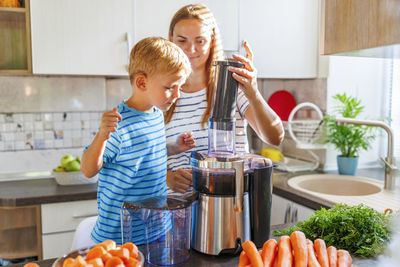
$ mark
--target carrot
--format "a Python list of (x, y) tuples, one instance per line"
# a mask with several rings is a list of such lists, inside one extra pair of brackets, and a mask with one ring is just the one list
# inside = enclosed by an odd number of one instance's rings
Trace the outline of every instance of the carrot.
[(249, 264), (250, 264), (250, 260), (247, 255), (245, 251), (243, 250), (240, 254), (239, 260), (238, 267), (243, 267)]
[(277, 265), (280, 267), (291, 267), (293, 263), (292, 246), (291, 247), (290, 237), (286, 235), (283, 236), (282, 235), (278, 243), (278, 253), (276, 261), (277, 260), (278, 261)]
[(250, 260), (252, 267), (262, 267), (263, 265), (263, 263), (260, 255), (255, 244), (251, 241), (249, 240), (245, 242), (242, 245), (243, 250), (245, 251), (247, 255)]
[(304, 233), (300, 231), (295, 231), (290, 235), (290, 239), (292, 246), (293, 250), (294, 262), (294, 266), (297, 267), (307, 267), (308, 261), (308, 254), (306, 238)]
[(337, 267), (337, 250), (334, 246), (330, 246), (327, 248), (327, 252), (329, 261), (329, 267)]
[(350, 267), (352, 264), (352, 259), (348, 251), (346, 250), (337, 250), (337, 266), (340, 267)]
[(324, 241), (324, 240), (317, 238), (319, 239), (314, 240), (314, 245), (318, 262), (320, 263), (321, 267), (329, 267), (329, 263), (327, 251), (325, 242)]
[(311, 267), (321, 267), (321, 266), (318, 261), (315, 254), (313, 242), (311, 240), (307, 239), (307, 243), (308, 255), (308, 266)]
[(262, 252), (261, 256), (263, 261), (264, 267), (271, 267), (274, 261), (275, 256), (277, 247), (278, 245), (277, 241), (274, 239), (268, 239), (263, 245)]

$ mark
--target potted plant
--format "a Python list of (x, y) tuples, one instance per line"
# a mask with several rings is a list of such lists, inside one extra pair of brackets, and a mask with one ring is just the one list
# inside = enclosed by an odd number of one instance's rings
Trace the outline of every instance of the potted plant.
[(329, 143), (334, 145), (336, 149), (340, 151), (340, 155), (337, 156), (337, 161), (339, 174), (354, 175), (356, 171), (358, 163), (358, 159), (360, 150), (366, 150), (370, 147), (371, 143), (375, 138), (375, 135), (371, 126), (358, 125), (347, 124), (349, 125), (336, 124), (336, 117), (355, 118), (362, 112), (364, 108), (361, 104), (361, 100), (354, 97), (348, 96), (344, 93), (342, 94), (337, 94), (332, 98), (340, 103), (334, 109), (334, 114), (330, 115), (329, 114), (324, 116), (324, 139), (325, 143)]

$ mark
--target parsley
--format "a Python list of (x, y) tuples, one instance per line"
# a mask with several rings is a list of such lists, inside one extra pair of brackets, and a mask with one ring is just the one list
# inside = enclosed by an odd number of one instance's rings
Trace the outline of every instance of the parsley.
[(302, 231), (310, 240), (314, 240), (320, 238), (325, 241), (327, 246), (334, 246), (338, 249), (344, 249), (355, 255), (369, 257), (373, 257), (383, 252), (385, 245), (390, 239), (388, 221), (389, 216), (380, 213), (362, 204), (355, 206), (349, 206), (342, 204), (337, 204), (331, 209), (327, 210), (323, 208), (317, 211), (307, 220), (298, 223), (296, 226), (281, 230), (274, 230), (273, 235), (277, 236), (288, 235), (297, 230)]

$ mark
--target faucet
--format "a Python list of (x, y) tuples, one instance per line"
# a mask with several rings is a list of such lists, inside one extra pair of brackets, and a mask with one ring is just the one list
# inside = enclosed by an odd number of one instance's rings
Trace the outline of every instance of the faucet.
[(380, 121), (366, 120), (361, 120), (349, 118), (336, 118), (336, 122), (339, 124), (344, 125), (350, 124), (359, 125), (374, 126), (382, 128), (387, 132), (388, 138), (388, 142), (387, 157), (385, 158), (379, 157), (383, 162), (385, 166), (385, 170), (384, 189), (393, 190), (395, 189), (394, 171), (398, 168), (394, 165), (393, 152), (393, 134), (392, 130), (389, 125)]

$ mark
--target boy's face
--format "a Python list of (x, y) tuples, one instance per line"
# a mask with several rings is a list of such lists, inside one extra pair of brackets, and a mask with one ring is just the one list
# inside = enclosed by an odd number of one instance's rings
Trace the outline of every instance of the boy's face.
[(147, 89), (149, 100), (151, 101), (151, 105), (155, 106), (163, 111), (167, 111), (177, 99), (179, 96), (179, 92), (182, 86), (186, 80), (186, 76), (183, 71), (176, 73), (163, 73), (151, 75), (147, 80)]

